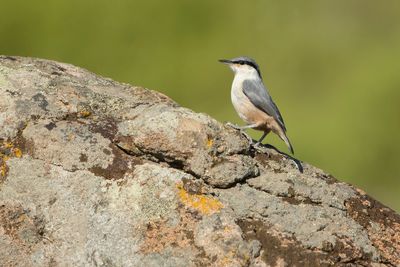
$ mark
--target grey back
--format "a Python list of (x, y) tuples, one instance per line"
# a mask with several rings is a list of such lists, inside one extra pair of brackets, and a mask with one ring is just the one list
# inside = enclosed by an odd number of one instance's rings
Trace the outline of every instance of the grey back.
[(244, 80), (243, 85), (243, 89), (242, 87), (243, 92), (255, 106), (266, 113), (274, 118), (281, 127), (285, 133), (286, 132), (286, 128), (281, 114), (278, 108), (267, 91), (261, 79), (259, 80)]

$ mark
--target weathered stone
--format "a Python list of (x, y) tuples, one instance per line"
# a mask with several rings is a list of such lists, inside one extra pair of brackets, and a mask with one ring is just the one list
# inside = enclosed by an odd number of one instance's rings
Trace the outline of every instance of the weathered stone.
[(304, 171), (300, 172), (292, 160), (269, 148), (263, 148), (269, 153), (262, 153), (248, 147), (248, 142), (239, 132), (220, 123), (204, 114), (198, 114), (180, 106), (167, 97), (157, 92), (112, 81), (71, 65), (38, 59), (0, 56), (0, 266), (323, 266), (340, 265), (393, 266), (400, 265), (400, 218), (397, 214), (348, 184), (342, 183), (312, 166), (303, 163)]

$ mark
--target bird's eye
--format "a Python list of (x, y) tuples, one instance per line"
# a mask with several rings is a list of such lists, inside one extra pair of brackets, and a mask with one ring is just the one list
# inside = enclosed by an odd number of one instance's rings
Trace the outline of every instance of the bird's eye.
[(239, 61), (239, 64), (242, 65), (244, 64), (244, 61)]

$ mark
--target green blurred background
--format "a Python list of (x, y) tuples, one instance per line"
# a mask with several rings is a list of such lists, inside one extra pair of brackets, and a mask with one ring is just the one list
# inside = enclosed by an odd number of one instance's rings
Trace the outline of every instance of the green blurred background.
[[(400, 211), (400, 137), (400, 0), (347, 0), (269, 1), (265, 0), (243, 1), (236, 0), (226, 1), (211, 0), (189, 1), (75, 0), (2, 0), (0, 22), (0, 54), (40, 57), (71, 63), (117, 80), (161, 91), (181, 104), (198, 112), (207, 113), (221, 121), (241, 122), (230, 103), (230, 88), (233, 75), (227, 67), (217, 62), (218, 58), (229, 58), (241, 55), (251, 56), (258, 61), (266, 83), (282, 113), (298, 158), (316, 165), (345, 181), (356, 185), (395, 210)], [(271, 135), (266, 140), (286, 152), (283, 142)], [(259, 137), (260, 133), (252, 132), (253, 137)]]

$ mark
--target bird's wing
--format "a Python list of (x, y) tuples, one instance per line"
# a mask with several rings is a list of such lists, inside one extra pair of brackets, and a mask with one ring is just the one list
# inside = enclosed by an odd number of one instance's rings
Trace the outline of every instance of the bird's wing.
[(244, 93), (255, 106), (266, 113), (274, 118), (286, 133), (286, 129), (281, 113), (264, 86), (261, 80), (244, 80), (242, 89)]

